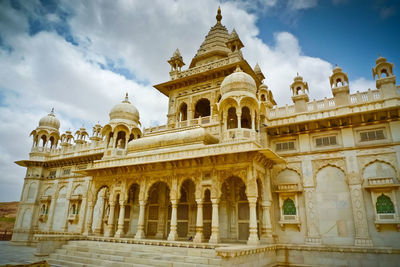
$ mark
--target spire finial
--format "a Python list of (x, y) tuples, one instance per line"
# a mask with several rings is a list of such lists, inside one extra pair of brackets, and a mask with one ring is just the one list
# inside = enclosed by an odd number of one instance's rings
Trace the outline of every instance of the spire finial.
[(222, 19), (221, 10), (219, 5), (216, 18), (217, 19), (217, 23), (220, 23)]
[(297, 76), (299, 76), (299, 73), (297, 71)]

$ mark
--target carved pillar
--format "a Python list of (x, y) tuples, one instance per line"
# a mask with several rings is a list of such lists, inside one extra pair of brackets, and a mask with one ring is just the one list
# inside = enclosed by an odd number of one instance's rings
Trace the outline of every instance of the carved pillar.
[(68, 226), (69, 220), (68, 222), (68, 217), (70, 206), (70, 200), (69, 196), (66, 200), (66, 204), (65, 206), (67, 207), (65, 211), (63, 216), (64, 220), (64, 224), (61, 228), (62, 233), (63, 232), (67, 232), (68, 230)]
[(255, 111), (251, 113), (251, 118), (252, 122), (251, 120), (252, 125), (251, 126), (253, 130), (256, 130), (255, 125)]
[(264, 240), (273, 242), (272, 241), (272, 228), (270, 211), (271, 209), (271, 201), (264, 201), (262, 204), (262, 220), (261, 239)]
[(79, 208), (78, 216), (79, 220), (78, 225), (78, 230), (76, 230), (80, 233), (83, 233), (84, 228), (84, 224), (86, 220), (87, 212), (86, 214), (87, 208), (87, 197), (82, 197), (82, 201)]
[(212, 230), (209, 242), (210, 243), (216, 244), (220, 242), (219, 231), (219, 200), (217, 199), (212, 199), (212, 227), (211, 225)]
[(373, 244), (369, 234), (368, 226), (367, 222), (366, 211), (363, 198), (361, 183), (355, 184), (349, 184), (350, 190), (350, 197), (351, 197), (355, 229), (355, 246), (373, 246)]
[(109, 218), (108, 216), (107, 227), (107, 232), (105, 236), (112, 237), (114, 233), (113, 234), (114, 228), (114, 221), (115, 207), (116, 203), (114, 201), (110, 201), (109, 203), (110, 207)]
[(202, 199), (198, 199), (196, 200), (197, 204), (196, 225), (196, 232), (193, 242), (197, 243), (201, 243), (203, 240), (204, 239), (203, 234), (203, 203)]
[(117, 237), (119, 238), (124, 236), (124, 228), (125, 210), (125, 203), (124, 201), (120, 201), (120, 209), (118, 221), (117, 231), (115, 235), (115, 237)]
[(168, 236), (168, 240), (170, 241), (174, 241), (177, 240), (177, 200), (175, 199), (171, 199), (172, 210), (171, 215), (170, 228), (170, 232)]
[(249, 226), (249, 236), (247, 244), (250, 245), (257, 245), (259, 244), (258, 231), (257, 222), (256, 209), (257, 197), (250, 197), (248, 198), (249, 206), (250, 217)]
[(84, 234), (85, 235), (87, 236), (92, 234), (92, 229), (93, 217), (93, 213), (94, 205), (93, 201), (90, 201), (88, 204), (87, 214), (88, 218), (87, 216), (86, 228)]
[(318, 219), (316, 214), (315, 195), (315, 188), (311, 187), (307, 187), (309, 188), (304, 188), (305, 194), (305, 200), (307, 223), (307, 232), (306, 241), (304, 241), (308, 244), (315, 245), (321, 244), (321, 239), (319, 231)]
[(137, 227), (138, 229), (135, 236), (136, 239), (144, 239), (145, 237), (144, 229), (145, 217), (145, 211), (146, 201), (142, 200), (139, 200), (140, 209), (139, 210), (138, 226)]
[(236, 112), (237, 116), (237, 123), (239, 130), (241, 127), (241, 112), (238, 111)]

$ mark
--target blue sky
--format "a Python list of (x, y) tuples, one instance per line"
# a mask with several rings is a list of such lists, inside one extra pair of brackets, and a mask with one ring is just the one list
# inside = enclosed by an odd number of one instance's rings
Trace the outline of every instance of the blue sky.
[(57, 117), (61, 122), (60, 133), (69, 129), (73, 132), (83, 125), (89, 130), (97, 121), (103, 125), (108, 122), (108, 113), (114, 105), (122, 100), (126, 92), (140, 113), (142, 125), (147, 127), (166, 123), (167, 98), (151, 86), (166, 81), (169, 77), (168, 59), (178, 47), (187, 67), (209, 30), (215, 23), (216, 9), (221, 5), (223, 22), (230, 33), (234, 27), (244, 44), (243, 54), (251, 65), (259, 64), (266, 77), (265, 82), (272, 91), (279, 106), (291, 103), (289, 86), (298, 71), (310, 86), (310, 99), (332, 97), (328, 78), (335, 64), (341, 66), (349, 75), (351, 92), (376, 88), (371, 71), (379, 52), (395, 65), (395, 75), (399, 75), (400, 58), (398, 53), (400, 30), (398, 26), (400, 8), (399, 1), (372, 0), (368, 1), (333, 0), (254, 0), (250, 1), (238, 0), (227, 1), (209, 0), (196, 1), (180, 0), (147, 1), (135, 0), (127, 1), (0, 0), (0, 173), (0, 201), (19, 200), (25, 169), (14, 165), (14, 161), (27, 158), (32, 142), (29, 134), (37, 125), (40, 118), (48, 113), (53, 106)]

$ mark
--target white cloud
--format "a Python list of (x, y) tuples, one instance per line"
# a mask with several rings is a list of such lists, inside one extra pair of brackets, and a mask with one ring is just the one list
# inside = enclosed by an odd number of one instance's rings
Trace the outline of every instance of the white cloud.
[(298, 10), (307, 9), (315, 7), (318, 3), (318, 0), (289, 0), (288, 5), (288, 7), (294, 9), (294, 10)]
[[(152, 84), (168, 81), (169, 67), (167, 61), (178, 46), (188, 66), (211, 26), (215, 23), (216, 10), (219, 4), (217, 0), (192, 1), (180, 1), (167, 0), (154, 2), (140, 1), (111, 1), (71, 3), (67, 1), (60, 4), (60, 8), (71, 11), (74, 16), (68, 19), (71, 32), (80, 45), (75, 46), (53, 31), (38, 33), (32, 36), (28, 35), (29, 27), (26, 17), (5, 4), (0, 9), (0, 32), (4, 41), (13, 48), (12, 52), (0, 48), (0, 127), (1, 153), (0, 158), (1, 178), (0, 201), (18, 199), (22, 186), (24, 174), (23, 168), (13, 165), (13, 161), (27, 158), (31, 145), (31, 141), (28, 135), (37, 125), (40, 118), (48, 113), (51, 107), (55, 107), (57, 116), (61, 121), (62, 132), (70, 127), (73, 132), (84, 123), (87, 128), (98, 121), (103, 124), (107, 123), (109, 110), (122, 99), (126, 91), (130, 93), (130, 98), (140, 112), (142, 124), (148, 127), (153, 123), (162, 123), (166, 122), (167, 99), (144, 80)], [(245, 57), (253, 67), (258, 62), (266, 77), (266, 83), (273, 92), (279, 105), (291, 104), (289, 86), (298, 71), (310, 85), (310, 98), (320, 98), (330, 96), (329, 77), (332, 67), (330, 63), (318, 58), (304, 55), (297, 39), (293, 34), (286, 32), (274, 33), (274, 44), (266, 45), (258, 36), (259, 30), (256, 24), (257, 16), (249, 13), (236, 2), (225, 2), (221, 4), (223, 19), (222, 23), (231, 31), (234, 26), (245, 45), (243, 52)], [(99, 65), (107, 65), (111, 60), (116, 68), (126, 68), (136, 77), (132, 80)], [(315, 0), (306, 3), (295, 3), (297, 9), (311, 7)], [(53, 23), (60, 23), (60, 19), (51, 14), (46, 17)], [(268, 0), (262, 3), (273, 7), (278, 1)], [(352, 83), (360, 87), (364, 86), (360, 79)]]
[(351, 80), (349, 83), (350, 93), (354, 93), (358, 91), (363, 92), (361, 91), (365, 91), (369, 89), (375, 89), (376, 87), (376, 82), (372, 80), (368, 80), (363, 77), (362, 77), (355, 80)]

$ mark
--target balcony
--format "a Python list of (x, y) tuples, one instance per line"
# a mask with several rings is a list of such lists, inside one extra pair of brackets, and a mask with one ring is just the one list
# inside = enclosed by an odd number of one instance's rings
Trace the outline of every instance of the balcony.
[(396, 183), (392, 177), (374, 177), (372, 178), (368, 178), (366, 179), (364, 188), (371, 190), (376, 189), (387, 189), (392, 188), (394, 189), (400, 186), (400, 184)]

